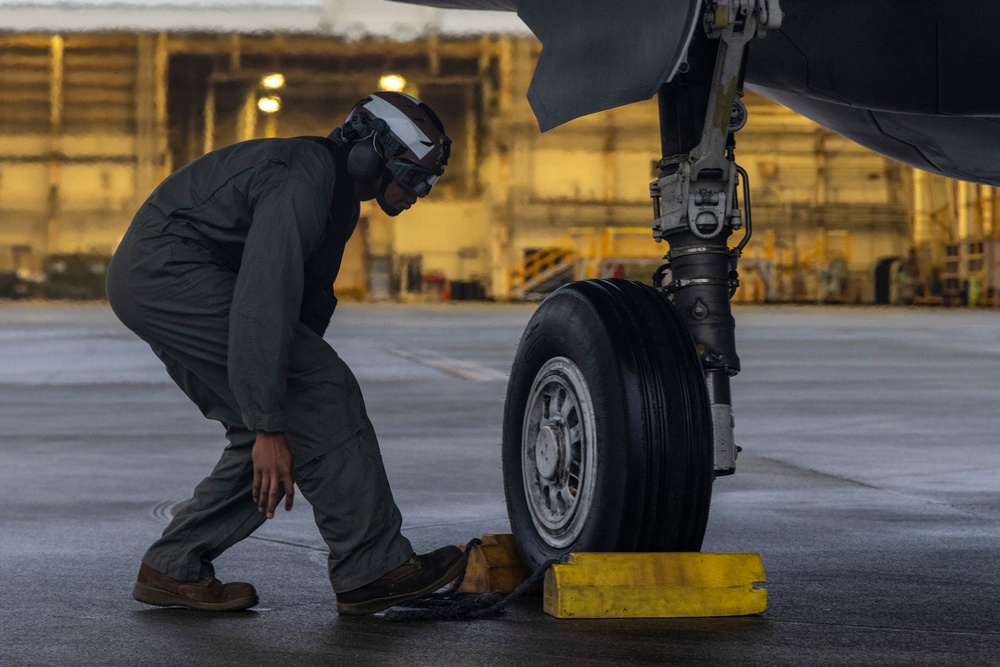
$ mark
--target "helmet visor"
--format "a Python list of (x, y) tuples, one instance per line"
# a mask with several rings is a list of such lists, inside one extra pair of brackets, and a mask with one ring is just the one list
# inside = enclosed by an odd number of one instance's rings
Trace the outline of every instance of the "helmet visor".
[(441, 175), (405, 160), (391, 159), (387, 161), (386, 167), (393, 177), (405, 190), (419, 197), (425, 196)]

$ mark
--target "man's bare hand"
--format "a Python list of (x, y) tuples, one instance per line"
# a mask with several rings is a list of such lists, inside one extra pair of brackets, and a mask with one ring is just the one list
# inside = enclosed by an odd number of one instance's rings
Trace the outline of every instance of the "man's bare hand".
[(286, 512), (292, 509), (294, 495), (292, 457), (284, 433), (271, 433), (259, 431), (252, 450), (254, 473), (252, 489), (253, 499), (261, 512), (266, 512), (267, 519), (272, 519), (280, 497), (279, 484), (284, 487)]

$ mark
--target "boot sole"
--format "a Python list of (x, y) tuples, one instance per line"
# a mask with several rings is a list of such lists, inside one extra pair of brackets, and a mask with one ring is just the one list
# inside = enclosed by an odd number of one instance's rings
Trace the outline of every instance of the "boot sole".
[(237, 611), (246, 609), (257, 605), (259, 600), (256, 594), (224, 602), (200, 602), (178, 594), (150, 587), (136, 583), (132, 592), (132, 597), (136, 600), (145, 604), (163, 607), (183, 607), (196, 610), (207, 611)]
[(337, 610), (340, 615), (368, 615), (380, 612), (399, 604), (422, 597), (437, 590), (458, 577), (466, 563), (467, 558), (464, 554), (441, 578), (416, 591), (404, 594), (353, 603), (343, 603), (338, 601)]

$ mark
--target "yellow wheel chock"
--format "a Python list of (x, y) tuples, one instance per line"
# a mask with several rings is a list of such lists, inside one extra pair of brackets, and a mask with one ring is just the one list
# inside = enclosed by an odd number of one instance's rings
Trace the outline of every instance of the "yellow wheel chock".
[(544, 612), (557, 618), (638, 618), (705, 617), (750, 615), (766, 611), (768, 592), (753, 585), (766, 580), (761, 559), (757, 553), (575, 553), (570, 555), (567, 562), (550, 567), (544, 578)]

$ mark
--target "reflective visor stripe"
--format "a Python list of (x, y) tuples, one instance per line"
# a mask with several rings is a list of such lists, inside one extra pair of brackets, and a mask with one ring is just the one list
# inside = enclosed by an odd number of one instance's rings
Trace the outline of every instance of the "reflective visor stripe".
[(430, 140), (414, 122), (395, 106), (378, 97), (372, 96), (371, 100), (363, 105), (376, 116), (386, 121), (393, 133), (402, 140), (413, 153), (420, 159), (424, 158), (433, 147)]

